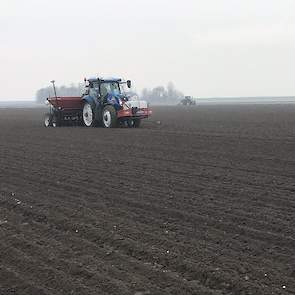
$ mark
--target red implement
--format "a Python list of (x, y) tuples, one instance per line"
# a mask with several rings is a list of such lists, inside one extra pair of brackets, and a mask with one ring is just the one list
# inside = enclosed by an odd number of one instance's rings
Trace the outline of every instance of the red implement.
[(83, 108), (83, 104), (82, 97), (66, 97), (62, 96), (64, 97), (54, 97), (48, 98), (49, 103), (53, 105), (56, 108), (64, 109), (65, 110), (69, 109), (70, 110), (77, 109), (81, 109)]
[(120, 110), (117, 112), (117, 116), (118, 118), (131, 117), (138, 117), (142, 119), (144, 118), (148, 118), (152, 113), (152, 111), (150, 109), (146, 108), (141, 108), (143, 109), (139, 109), (135, 112), (131, 109), (124, 110)]

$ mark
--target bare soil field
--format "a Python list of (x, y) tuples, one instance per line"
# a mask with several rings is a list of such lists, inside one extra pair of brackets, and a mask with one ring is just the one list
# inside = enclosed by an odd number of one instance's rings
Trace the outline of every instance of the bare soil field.
[(62, 294), (139, 294), (295, 294), (295, 105), (269, 105), (219, 106), (215, 105), (191, 108), (171, 107), (155, 107), (153, 117), (143, 123), (140, 129), (112, 129), (75, 127), (43, 128), (43, 109), (0, 109), (0, 295), (31, 294), (37, 295)]

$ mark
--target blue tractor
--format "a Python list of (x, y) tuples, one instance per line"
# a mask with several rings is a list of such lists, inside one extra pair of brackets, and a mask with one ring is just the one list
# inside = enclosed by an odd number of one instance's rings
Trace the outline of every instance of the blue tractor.
[(106, 128), (112, 128), (121, 125), (135, 128), (140, 126), (141, 120), (150, 116), (152, 112), (148, 107), (147, 102), (135, 99), (130, 95), (130, 91), (126, 90), (131, 88), (131, 80), (123, 81), (122, 79), (114, 78), (106, 79), (102, 78), (85, 79), (85, 88), (82, 96), (76, 97), (57, 97), (54, 82), (53, 82), (55, 97), (51, 97), (47, 99), (51, 105), (50, 112), (45, 117), (45, 127), (51, 126), (56, 127), (77, 120), (87, 127), (102, 126)]

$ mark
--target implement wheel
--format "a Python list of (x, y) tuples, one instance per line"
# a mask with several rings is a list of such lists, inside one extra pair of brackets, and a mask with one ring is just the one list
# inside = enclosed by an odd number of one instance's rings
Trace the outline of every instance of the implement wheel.
[(141, 120), (142, 119), (131, 119), (127, 120), (127, 126), (130, 128), (138, 128), (140, 126)]
[(132, 127), (136, 128), (139, 128), (141, 123), (141, 119), (134, 119), (133, 122), (134, 126)]
[(61, 125), (60, 121), (57, 115), (55, 114), (53, 114), (52, 117), (52, 127), (60, 127)]
[(44, 117), (44, 126), (47, 127), (52, 127), (52, 114), (50, 113), (46, 113)]

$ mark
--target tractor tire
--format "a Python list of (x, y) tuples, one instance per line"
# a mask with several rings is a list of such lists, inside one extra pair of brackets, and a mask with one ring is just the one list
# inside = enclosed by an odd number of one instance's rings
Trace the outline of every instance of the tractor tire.
[(88, 102), (85, 102), (83, 107), (82, 116), (82, 122), (84, 126), (88, 127), (92, 127), (96, 126), (95, 116), (91, 106)]
[(136, 128), (140, 127), (141, 120), (139, 119), (131, 119), (127, 120), (127, 126), (130, 128)]
[(125, 127), (127, 125), (128, 128), (133, 128), (134, 126), (134, 120), (130, 119), (129, 119), (124, 123), (126, 124)]
[(133, 127), (135, 128), (139, 128), (141, 123), (141, 119), (134, 119), (133, 122)]
[(117, 115), (116, 111), (114, 107), (110, 105), (108, 105), (104, 107), (102, 114), (102, 124), (104, 128), (113, 128), (117, 127), (118, 124)]
[(46, 113), (44, 117), (44, 126), (47, 127), (52, 127), (52, 114), (50, 113)]

